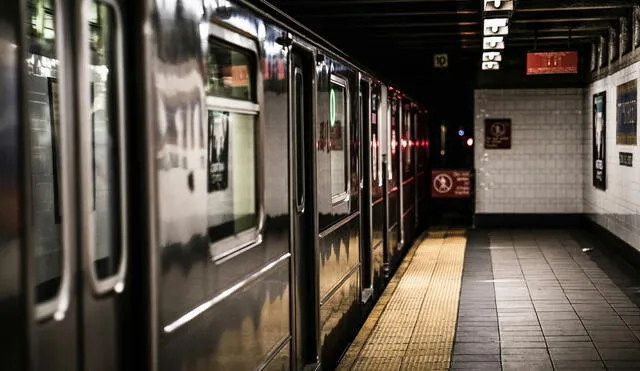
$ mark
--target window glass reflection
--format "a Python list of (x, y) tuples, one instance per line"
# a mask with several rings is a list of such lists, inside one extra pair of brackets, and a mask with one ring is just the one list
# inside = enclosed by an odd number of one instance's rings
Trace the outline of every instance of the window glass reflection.
[(28, 52), (26, 61), (27, 81), (26, 79), (27, 106), (31, 139), (30, 156), (31, 206), (34, 256), (35, 264), (36, 300), (42, 302), (53, 298), (58, 291), (61, 281), (61, 228), (62, 217), (60, 207), (60, 183), (59, 132), (60, 126), (58, 76), (58, 63), (55, 39), (55, 10), (53, 1), (28, 1), (27, 7), (30, 23), (28, 38)]
[(347, 120), (346, 116), (347, 106), (346, 87), (331, 81), (330, 94), (330, 145), (331, 167), (331, 186), (332, 196), (339, 195), (347, 191), (347, 161), (349, 160), (347, 156)]
[(90, 87), (93, 163), (93, 197), (95, 240), (94, 265), (98, 278), (103, 279), (116, 274), (121, 257), (120, 204), (118, 145), (118, 113), (116, 73), (116, 27), (114, 10), (110, 6), (97, 2), (92, 2), (89, 22), (90, 32)]

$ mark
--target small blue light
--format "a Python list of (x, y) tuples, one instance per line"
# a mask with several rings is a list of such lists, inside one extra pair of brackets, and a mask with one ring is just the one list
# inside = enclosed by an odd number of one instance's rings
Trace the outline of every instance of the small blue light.
[(464, 136), (465, 133), (464, 130), (460, 129), (458, 132), (459, 137), (460, 136)]

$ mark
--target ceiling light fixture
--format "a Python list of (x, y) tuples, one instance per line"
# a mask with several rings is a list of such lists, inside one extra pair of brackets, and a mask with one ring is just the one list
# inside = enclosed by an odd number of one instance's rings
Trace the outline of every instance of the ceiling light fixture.
[(508, 11), (513, 10), (513, 0), (484, 0), (484, 10), (487, 11)]
[(482, 70), (498, 70), (500, 69), (500, 65), (499, 62), (483, 62), (482, 65)]
[(484, 37), (483, 40), (483, 47), (485, 50), (488, 49), (504, 49), (505, 45), (504, 44), (504, 37), (500, 36), (496, 36), (494, 37)]
[(485, 62), (497, 62), (502, 61), (502, 56), (500, 52), (483, 52), (482, 61)]
[(507, 35), (509, 31), (508, 25), (508, 18), (492, 18), (484, 20), (484, 35)]

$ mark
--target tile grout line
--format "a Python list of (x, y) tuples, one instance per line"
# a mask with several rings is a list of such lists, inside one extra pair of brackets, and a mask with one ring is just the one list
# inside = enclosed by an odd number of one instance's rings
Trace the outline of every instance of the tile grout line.
[[(613, 307), (602, 293), (590, 276), (585, 272), (583, 267), (576, 261), (574, 257), (567, 248), (565, 244), (561, 242), (561, 245), (564, 251), (566, 251), (570, 258), (580, 269), (585, 275), (589, 281), (595, 289), (602, 297), (605, 301), (623, 322), (629, 331), (633, 332), (629, 326)], [(586, 331), (589, 338), (599, 357), (606, 370), (610, 369), (609, 368), (604, 359), (591, 334), (587, 329), (584, 323), (582, 318), (576, 313), (576, 314)], [(575, 308), (572, 302), (571, 302), (567, 296), (567, 299), (575, 312)], [(561, 286), (562, 290), (564, 292), (564, 287)], [(555, 270), (554, 273), (555, 276)]]
[[(590, 333), (584, 323), (583, 320), (576, 310), (572, 302), (567, 295), (567, 294), (561, 280), (558, 277), (555, 270), (547, 258), (542, 249), (540, 249), (543, 257), (557, 281), (564, 295), (576, 316), (582, 325), (587, 335), (590, 340), (591, 345), (596, 349), (600, 361), (607, 371), (608, 369), (602, 356), (597, 348), (593, 339)], [(593, 284), (593, 282), (578, 263), (573, 257), (562, 242), (558, 241), (563, 250), (568, 254), (570, 259), (576, 264), (589, 280)], [(598, 292), (600, 292), (595, 285), (594, 286)]]

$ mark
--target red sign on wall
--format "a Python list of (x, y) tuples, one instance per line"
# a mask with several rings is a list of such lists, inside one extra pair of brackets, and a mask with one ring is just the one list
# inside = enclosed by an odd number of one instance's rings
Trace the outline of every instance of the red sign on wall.
[(533, 52), (527, 53), (527, 75), (546, 74), (573, 74), (578, 72), (578, 53), (575, 51), (567, 51), (565, 52)]
[(471, 172), (468, 170), (433, 170), (431, 179), (432, 189), (432, 197), (437, 198), (469, 198), (471, 195)]

